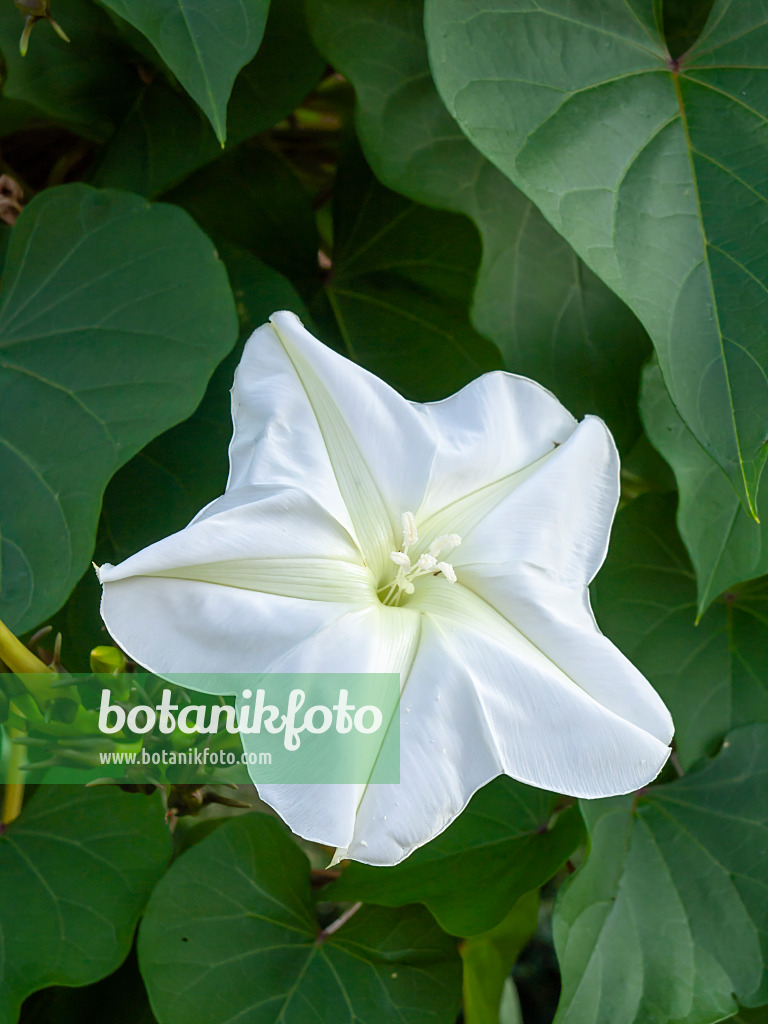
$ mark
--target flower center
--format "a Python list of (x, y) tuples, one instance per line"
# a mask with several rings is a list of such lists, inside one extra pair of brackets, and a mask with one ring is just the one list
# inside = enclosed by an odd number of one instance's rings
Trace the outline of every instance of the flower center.
[(455, 583), (457, 578), (453, 566), (448, 562), (440, 559), (441, 555), (447, 555), (461, 544), (461, 538), (458, 534), (442, 535), (432, 542), (427, 551), (412, 562), (408, 552), (418, 541), (418, 534), (414, 516), (412, 512), (403, 512), (401, 518), (403, 529), (403, 539), (400, 551), (391, 551), (390, 558), (397, 568), (395, 578), (378, 589), (378, 594), (383, 604), (391, 606), (399, 605), (405, 595), (413, 594), (415, 589), (414, 582), (418, 577), (429, 574), (442, 575), (449, 584)]

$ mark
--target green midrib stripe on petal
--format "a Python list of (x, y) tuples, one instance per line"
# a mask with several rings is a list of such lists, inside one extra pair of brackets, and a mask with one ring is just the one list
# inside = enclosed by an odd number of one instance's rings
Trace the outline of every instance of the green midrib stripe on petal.
[[(521, 469), (484, 486), (458, 499), (419, 522), (419, 541), (410, 554), (411, 559), (415, 560), (428, 549), (430, 543), (440, 536), (453, 533), (466, 537), (496, 506), (544, 465), (559, 448), (555, 445), (551, 450)], [(461, 565), (461, 547), (447, 557), (453, 565)]]
[(273, 323), (274, 328), (301, 382), (316, 418), (342, 498), (349, 512), (356, 534), (356, 538), (366, 562), (376, 577), (380, 576), (389, 562), (389, 552), (399, 548), (398, 525), (401, 510), (390, 510), (384, 500), (371, 470), (337, 405), (310, 363), (291, 345), (290, 339), (281, 334), (278, 327)]
[(426, 577), (421, 587), (409, 602), (409, 608), (423, 613), (430, 617), (440, 630), (440, 620), (484, 633), (532, 664), (537, 664), (559, 677), (560, 681), (579, 690), (595, 703), (600, 704), (599, 700), (576, 682), (565, 670), (479, 594), (459, 582), (453, 586), (436, 577)]
[(245, 559), (186, 566), (154, 572), (151, 576), (197, 581), (298, 599), (363, 604), (377, 602), (371, 572), (365, 567), (333, 559), (303, 557), (299, 558)]
[[(375, 756), (368, 772), (368, 781), (357, 786), (355, 818), (356, 819), (375, 771), (382, 749), (386, 743), (390, 729), (400, 729), (400, 708), (403, 693), (407, 684), (418, 650), (421, 635), (422, 615), (407, 608), (385, 608), (381, 606), (379, 613), (379, 626), (378, 633), (380, 641), (379, 661), (382, 671), (395, 672), (400, 675), (400, 696), (386, 725)], [(348, 848), (336, 850), (332, 863), (344, 858)], [(356, 841), (353, 828), (352, 842)]]

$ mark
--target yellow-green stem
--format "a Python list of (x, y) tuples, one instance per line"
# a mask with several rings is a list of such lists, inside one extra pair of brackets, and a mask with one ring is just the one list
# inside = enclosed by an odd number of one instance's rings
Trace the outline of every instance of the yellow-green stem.
[(52, 670), (27, 648), (8, 628), (0, 619), (0, 658), (14, 673), (29, 674), (46, 673)]
[(58, 681), (60, 674), (42, 661), (13, 634), (0, 619), (0, 659), (15, 673), (43, 712), (47, 703), (58, 698), (69, 698), (80, 704), (79, 694), (75, 686), (52, 688), (52, 684)]
[[(21, 770), (21, 766), (26, 760), (26, 747), (22, 744), (12, 742), (10, 752), (6, 775), (6, 782), (3, 789), (2, 807), (0, 811), (0, 821), (5, 827), (17, 818), (22, 809), (24, 790), (24, 774)], [(8, 727), (7, 734), (11, 740), (24, 735), (21, 731), (12, 727)]]

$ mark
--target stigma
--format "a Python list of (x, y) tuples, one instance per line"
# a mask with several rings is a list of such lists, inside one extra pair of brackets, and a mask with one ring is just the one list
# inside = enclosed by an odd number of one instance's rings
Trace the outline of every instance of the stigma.
[(458, 580), (453, 566), (441, 556), (448, 555), (460, 545), (462, 538), (456, 534), (441, 535), (430, 544), (428, 550), (412, 562), (408, 550), (418, 542), (418, 531), (413, 513), (406, 511), (401, 515), (402, 529), (402, 541), (401, 550), (390, 552), (390, 558), (397, 568), (396, 577), (380, 590), (382, 603), (386, 605), (398, 605), (404, 595), (414, 594), (415, 589), (414, 580), (427, 574), (440, 575), (451, 585)]

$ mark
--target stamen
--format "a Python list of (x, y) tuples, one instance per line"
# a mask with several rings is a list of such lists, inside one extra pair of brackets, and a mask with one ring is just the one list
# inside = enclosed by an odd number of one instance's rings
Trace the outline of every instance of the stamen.
[(421, 576), (429, 574), (442, 575), (450, 585), (458, 580), (453, 566), (448, 561), (438, 561), (438, 555), (449, 553), (461, 544), (462, 538), (456, 534), (442, 535), (432, 542), (427, 552), (419, 556), (414, 565), (408, 556), (408, 548), (418, 542), (418, 533), (414, 515), (410, 512), (403, 512), (401, 518), (403, 533), (402, 550), (390, 552), (390, 559), (398, 567), (396, 576), (389, 584), (385, 584), (379, 591), (380, 599), (384, 605), (397, 605), (402, 594), (413, 594), (415, 590), (414, 580)]
[(437, 558), (442, 554), (448, 554), (461, 544), (462, 538), (456, 534), (444, 535), (437, 538), (429, 547), (429, 553), (433, 555)]
[(410, 570), (411, 566), (411, 562), (407, 555), (402, 552), (391, 552), (390, 557), (391, 561), (398, 566)]
[(414, 514), (407, 511), (402, 514), (401, 519), (403, 530), (403, 549), (406, 553), (408, 548), (418, 542), (418, 534)]
[(449, 563), (442, 561), (437, 563), (437, 568), (451, 585), (457, 582), (457, 577), (453, 566)]

